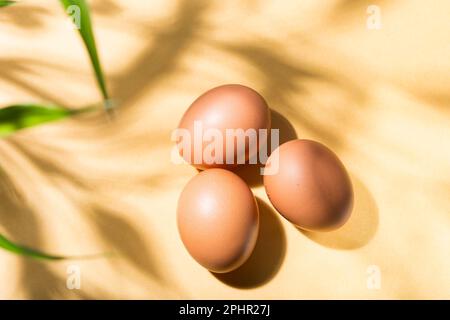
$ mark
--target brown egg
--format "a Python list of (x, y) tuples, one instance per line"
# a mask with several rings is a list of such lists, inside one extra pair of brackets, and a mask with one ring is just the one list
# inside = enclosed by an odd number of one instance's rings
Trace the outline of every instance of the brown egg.
[(264, 175), (264, 184), (268, 197), (275, 208), (287, 219), (298, 227), (315, 231), (325, 231), (335, 229), (343, 225), (350, 215), (353, 199), (353, 193), (350, 179), (342, 163), (332, 151), (320, 143), (308, 140), (293, 140), (279, 146), (271, 155), (267, 162), (267, 166), (272, 166), (279, 169), (272, 175)]
[[(226, 139), (226, 129), (241, 129), (245, 131), (249, 129), (270, 129), (270, 111), (263, 97), (253, 89), (242, 85), (228, 84), (211, 89), (196, 99), (185, 113), (180, 122), (179, 129), (185, 129), (190, 133), (191, 139), (187, 143), (190, 148), (182, 148), (178, 145), (182, 157), (189, 163), (200, 169), (215, 168), (229, 168), (237, 165), (239, 158), (246, 160), (257, 153), (259, 141), (251, 149), (249, 142), (245, 142), (241, 148), (236, 147), (237, 140), (233, 135)], [(195, 122), (198, 130), (201, 123), (202, 133), (206, 132), (210, 129), (216, 130), (223, 138), (221, 144), (216, 144), (216, 137), (195, 135)], [(235, 152), (227, 157), (226, 147), (227, 143), (235, 147), (230, 149)], [(205, 142), (201, 139), (205, 136)]]
[(259, 215), (256, 201), (251, 191), (242, 179), (230, 171), (222, 169), (211, 169), (199, 173), (189, 181), (182, 192), (178, 202), (177, 217), (178, 229), (183, 243), (193, 258), (204, 267), (211, 271), (219, 273), (227, 272), (235, 269), (244, 263), (250, 255), (256, 243), (259, 225)]

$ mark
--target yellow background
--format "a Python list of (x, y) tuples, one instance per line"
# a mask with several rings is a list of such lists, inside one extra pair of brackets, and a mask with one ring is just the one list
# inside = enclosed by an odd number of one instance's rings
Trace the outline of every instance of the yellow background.
[[(100, 112), (26, 130), (0, 141), (0, 232), (14, 240), (49, 252), (73, 255), (112, 251), (116, 254), (108, 258), (53, 263), (37, 262), (0, 251), (0, 298), (288, 298), (360, 298), (377, 299), (450, 298), (450, 1), (441, 0), (365, 1), (361, 0), (305, 1), (217, 1), (181, 0), (123, 1), (91, 1), (97, 44), (111, 94), (120, 104), (115, 119), (109, 120)], [(255, 180), (253, 189), (261, 208), (262, 232), (254, 255), (243, 269), (228, 276), (216, 277), (196, 264), (183, 247), (177, 233), (175, 216), (178, 194), (196, 171), (187, 165), (174, 165), (170, 160), (170, 134), (193, 99), (207, 89), (225, 83), (243, 83), (263, 93), (272, 108), (289, 120), (299, 137), (320, 140), (336, 152), (350, 172), (355, 189), (356, 203), (352, 218), (341, 230), (327, 234), (302, 233), (273, 212), (262, 187)], [(24, 1), (17, 6), (0, 9), (0, 105), (35, 101), (61, 103), (74, 108), (98, 102), (100, 98), (85, 50), (57, 1)], [(81, 268), (81, 290), (66, 289), (67, 267), (74, 264)], [(368, 4), (380, 6), (382, 29), (367, 29)], [(374, 290), (367, 287), (372, 266), (380, 269), (381, 289)], [(279, 115), (280, 127), (289, 135), (289, 127)]]

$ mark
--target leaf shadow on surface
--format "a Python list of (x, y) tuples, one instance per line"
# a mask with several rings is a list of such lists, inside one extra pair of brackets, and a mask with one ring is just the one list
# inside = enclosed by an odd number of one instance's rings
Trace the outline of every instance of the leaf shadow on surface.
[(110, 0), (104, 0), (100, 1), (95, 1), (90, 3), (91, 12), (95, 13), (96, 14), (108, 16), (112, 16), (120, 13), (121, 12), (121, 8), (117, 3), (117, 2)]
[[(36, 215), (31, 208), (27, 206), (25, 201), (16, 191), (13, 183), (7, 175), (0, 169), (0, 225), (19, 243), (36, 248), (42, 246), (42, 238), (40, 224)], [(92, 298), (87, 293), (82, 290), (68, 290), (66, 287), (66, 279), (55, 272), (50, 266), (58, 265), (65, 269), (61, 262), (46, 262), (41, 260), (37, 261), (23, 256), (18, 256), (20, 263), (20, 276), (19, 281), (23, 286), (25, 298), (32, 299), (78, 298), (88, 299)]]
[[(12, 139), (11, 144), (29, 160), (34, 164), (39, 171), (44, 172), (50, 178), (62, 179), (71, 184), (81, 196), (82, 202), (78, 199), (73, 198), (69, 192), (65, 194), (67, 200), (78, 206), (88, 220), (91, 227), (96, 230), (104, 244), (106, 250), (115, 253), (112, 257), (121, 258), (133, 265), (144, 274), (158, 281), (162, 284), (166, 284), (170, 281), (165, 277), (155, 264), (156, 255), (141, 235), (125, 218), (129, 212), (134, 211), (132, 207), (124, 206), (120, 199), (113, 199), (109, 197), (103, 201), (99, 201), (105, 197), (99, 187), (106, 183), (110, 185), (112, 180), (121, 180), (113, 176), (110, 181), (94, 181), (86, 180), (86, 176), (95, 176), (95, 172), (90, 169), (70, 165), (70, 154), (64, 154), (64, 150), (56, 150), (65, 161), (56, 161), (55, 152), (46, 154), (46, 148), (25, 145), (18, 139)], [(111, 264), (114, 268), (115, 263), (111, 260)], [(85, 175), (86, 171), (91, 174)], [(114, 205), (115, 210), (111, 209)]]
[(448, 112), (442, 115), (448, 116), (449, 115), (448, 111), (450, 111), (450, 95), (446, 90), (445, 92), (438, 90), (425, 91), (420, 92), (420, 90), (408, 89), (410, 93), (426, 103), (431, 105), (440, 111), (446, 111)]
[(142, 235), (125, 219), (118, 214), (104, 207), (95, 207), (90, 209), (90, 219), (94, 227), (98, 232), (105, 243), (111, 249), (113, 259), (121, 257), (130, 262), (146, 276), (149, 276), (161, 283), (167, 283), (168, 281), (155, 263), (156, 255), (147, 241), (143, 239)]
[(53, 93), (43, 88), (41, 88), (32, 81), (29, 76), (34, 77), (39, 75), (40, 71), (36, 67), (52, 68), (51, 65), (43, 62), (26, 59), (14, 58), (16, 59), (8, 59), (0, 58), (0, 77), (2, 81), (6, 81), (19, 87), (23, 90), (49, 102), (59, 105), (64, 105), (64, 102)]
[[(102, 244), (101, 248), (93, 251), (108, 253), (104, 256), (100, 256), (95, 260), (103, 259), (114, 273), (123, 274), (128, 265), (132, 267), (153, 284), (158, 286), (159, 290), (173, 289), (175, 294), (179, 290), (162, 271), (156, 261), (162, 258), (151, 247), (152, 241), (144, 238), (142, 233), (135, 228), (125, 217), (136, 209), (126, 204), (120, 199), (103, 194), (102, 190), (96, 190), (98, 183), (91, 185), (89, 181), (77, 174), (77, 170), (69, 172), (64, 168), (54, 164), (49, 157), (46, 161), (45, 152), (39, 156), (22, 147), (13, 140), (7, 142), (12, 147), (16, 146), (15, 151), (28, 161), (33, 164), (34, 170), (44, 173), (49, 183), (58, 183), (58, 187), (66, 202), (76, 207), (81, 214), (80, 218), (88, 223), (88, 228), (94, 231)], [(24, 266), (21, 275), (23, 289), (29, 297), (45, 299), (56, 298), (91, 298), (95, 291), (96, 297), (108, 298), (112, 296), (103, 290), (102, 285), (88, 280), (84, 287), (94, 289), (88, 294), (81, 290), (67, 290), (66, 285), (66, 279), (55, 272), (56, 261), (51, 265), (44, 262), (18, 257)], [(7, 206), (11, 201), (2, 203), (1, 209), (8, 213), (15, 213), (7, 216), (9, 220), (5, 220), (3, 215), (0, 215), (0, 226), (4, 226), (8, 234), (17, 242), (34, 247), (40, 247), (40, 228), (37, 222), (39, 215), (26, 206), (26, 202), (22, 198), (18, 199), (13, 206)], [(27, 191), (31, 193), (39, 185), (29, 179)], [(133, 273), (127, 275), (127, 281), (143, 281)], [(87, 268), (91, 262), (83, 260), (83, 268)], [(69, 158), (64, 157), (66, 164), (70, 167)], [(12, 183), (10, 187), (2, 189), (13, 190)], [(67, 183), (72, 184), (70, 188), (66, 189)], [(21, 213), (27, 217), (20, 218)], [(98, 247), (99, 241), (94, 243)], [(77, 189), (74, 194), (72, 189)], [(64, 184), (59, 185), (62, 180)]]
[(29, 30), (37, 30), (45, 24), (45, 20), (50, 13), (47, 9), (41, 6), (27, 5), (23, 5), (20, 3), (16, 3), (16, 4), (3, 8), (0, 14), (0, 23), (5, 24), (10, 23), (22, 28)]
[[(73, 185), (81, 190), (94, 192), (92, 186), (79, 175), (79, 170), (72, 166), (71, 167), (67, 161), (60, 161), (61, 159), (70, 158), (71, 154), (66, 152), (66, 150), (57, 149), (51, 150), (44, 145), (42, 145), (38, 142), (31, 144), (19, 138), (13, 137), (8, 141), (15, 149), (22, 154), (41, 171), (46, 173), (49, 178), (55, 177), (62, 178), (72, 183)], [(59, 157), (55, 156), (59, 155)]]
[(360, 21), (362, 27), (365, 27), (365, 20), (369, 17), (370, 13), (367, 12), (368, 7), (372, 5), (380, 6), (381, 11), (381, 15), (389, 4), (389, 2), (385, 0), (337, 0), (332, 7), (329, 14), (329, 19), (325, 21), (331, 25), (336, 26), (337, 23), (347, 23), (352, 19)]
[(256, 245), (254, 251), (246, 262), (240, 268), (228, 273), (210, 273), (215, 277), (222, 282), (230, 286), (243, 289), (248, 289), (258, 287), (263, 285), (270, 281), (277, 273), (280, 268), (285, 256), (286, 248), (286, 236), (278, 215), (272, 208), (257, 196), (257, 200), (260, 217), (260, 228)]
[(203, 31), (207, 25), (204, 19), (209, 3), (202, 0), (178, 1), (175, 13), (170, 18), (170, 22), (155, 29), (151, 27), (146, 35), (154, 40), (149, 41), (129, 66), (111, 79), (112, 96), (119, 101), (121, 108), (130, 106), (134, 104), (141, 98), (144, 93), (148, 94), (152, 86), (180, 70), (180, 62), (183, 54), (191, 47), (195, 40), (201, 37)]
[[(342, 131), (336, 130), (335, 125), (350, 127), (359, 123), (349, 106), (333, 105), (332, 114), (334, 119), (334, 123), (326, 122), (310, 117), (310, 112), (324, 108), (319, 104), (306, 104), (298, 102), (299, 98), (293, 96), (301, 94), (314, 98), (314, 93), (309, 91), (305, 84), (308, 80), (321, 83), (348, 96), (348, 100), (362, 107), (367, 95), (366, 91), (361, 83), (361, 79), (358, 80), (333, 69), (339, 67), (337, 62), (332, 67), (320, 61), (316, 63), (305, 61), (300, 63), (282, 50), (273, 51), (273, 47), (277, 45), (266, 39), (254, 39), (253, 41), (233, 43), (212, 41), (211, 44), (238, 57), (254, 67), (254, 76), (260, 84), (262, 94), (268, 102), (270, 107), (297, 124), (304, 130), (310, 132), (335, 148), (344, 147), (346, 142)], [(302, 136), (302, 132), (298, 133)]]

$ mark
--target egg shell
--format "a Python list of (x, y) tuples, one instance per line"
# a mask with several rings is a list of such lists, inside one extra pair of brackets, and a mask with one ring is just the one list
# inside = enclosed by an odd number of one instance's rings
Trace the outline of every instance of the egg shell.
[(183, 190), (178, 201), (177, 222), (181, 239), (191, 256), (201, 265), (211, 271), (219, 273), (228, 272), (237, 268), (247, 260), (255, 247), (259, 226), (259, 214), (256, 201), (250, 189), (240, 177), (230, 171), (223, 169), (209, 169), (198, 174), (190, 180)]
[[(189, 163), (200, 169), (215, 168), (229, 168), (237, 165), (237, 159), (240, 154), (247, 160), (257, 153), (258, 148), (250, 150), (248, 142), (240, 149), (235, 148), (235, 156), (228, 159), (232, 159), (227, 162), (226, 151), (226, 129), (243, 129), (244, 131), (251, 128), (256, 130), (263, 129), (270, 130), (270, 110), (264, 98), (256, 91), (248, 87), (237, 84), (227, 84), (211, 89), (200, 96), (195, 100), (184, 114), (179, 125), (179, 129), (187, 129), (191, 135), (190, 151), (190, 155), (180, 150), (182, 157)], [(203, 156), (203, 152), (207, 146), (212, 141), (206, 141), (200, 144), (201, 150), (194, 150), (194, 124), (196, 120), (201, 122), (203, 131), (210, 129), (215, 129), (219, 130), (224, 138), (222, 152), (222, 163), (209, 163)], [(195, 163), (194, 152), (199, 152), (202, 156), (199, 163)], [(235, 146), (237, 139), (232, 139)], [(261, 141), (261, 143), (266, 143), (266, 141)]]
[(314, 231), (326, 231), (338, 228), (345, 223), (350, 214), (353, 201), (353, 191), (349, 176), (344, 166), (335, 154), (325, 146), (315, 141), (296, 139), (283, 144), (272, 153), (267, 162), (268, 167), (273, 165), (278, 169), (274, 175), (264, 175), (264, 185), (269, 199), (278, 212), (295, 225), (301, 228)]

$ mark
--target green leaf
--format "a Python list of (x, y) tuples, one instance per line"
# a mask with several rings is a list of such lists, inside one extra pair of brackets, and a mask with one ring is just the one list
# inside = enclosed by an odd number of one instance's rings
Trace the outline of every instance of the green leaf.
[(9, 107), (0, 108), (0, 138), (8, 135), (18, 130), (66, 118), (67, 117), (97, 110), (102, 105), (97, 103), (73, 110), (70, 110), (59, 106), (35, 104), (20, 104), (8, 106)]
[(73, 260), (78, 259), (76, 260), (94, 259), (104, 257), (112, 256), (112, 253), (108, 252), (103, 253), (79, 256), (65, 256), (50, 254), (34, 249), (29, 247), (14, 243), (1, 234), (0, 235), (0, 248), (4, 249), (12, 253), (40, 260), (50, 260), (54, 261), (61, 260)]
[(20, 104), (6, 107), (0, 109), (0, 137), (3, 137), (12, 133), (18, 130), (61, 119), (65, 118), (77, 112), (78, 111), (72, 111), (64, 108), (53, 106), (47, 106), (36, 104)]
[(42, 252), (28, 247), (16, 244), (9, 240), (7, 238), (0, 234), (0, 247), (13, 253), (37, 259), (50, 260), (58, 260), (69, 259), (62, 256), (57, 255), (53, 255)]
[(9, 6), (16, 3), (16, 1), (0, 0), (0, 7), (4, 7)]
[(80, 34), (89, 54), (92, 66), (95, 72), (96, 79), (104, 100), (105, 100), (105, 108), (108, 109), (108, 105), (107, 101), (109, 98), (101, 66), (96, 47), (96, 43), (94, 37), (90, 15), (89, 8), (85, 0), (60, 0), (68, 15), (72, 17), (75, 23), (80, 22), (77, 26)]

